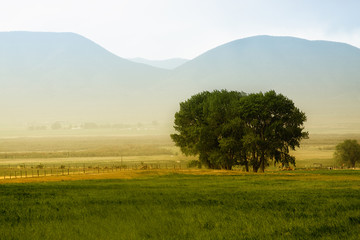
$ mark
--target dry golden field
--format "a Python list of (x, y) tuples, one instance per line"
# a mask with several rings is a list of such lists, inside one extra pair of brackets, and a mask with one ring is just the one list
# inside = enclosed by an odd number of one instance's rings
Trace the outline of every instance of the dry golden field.
[[(179, 149), (175, 147), (168, 135), (159, 135), (156, 136), (48, 136), (0, 138), (0, 182), (29, 182), (91, 179), (114, 178), (128, 178), (139, 177), (148, 174), (165, 174), (172, 171), (185, 171), (188, 161), (195, 159), (197, 157), (187, 157), (180, 153)], [(335, 167), (333, 155), (336, 145), (346, 139), (355, 139), (360, 140), (360, 135), (313, 134), (309, 139), (303, 140), (300, 148), (293, 152), (296, 157), (296, 169), (313, 169)], [(270, 164), (268, 171), (274, 171), (279, 168)], [(145, 167), (153, 171), (138, 171)], [(205, 171), (192, 171), (192, 173), (205, 173)], [(241, 171), (241, 167), (235, 169), (235, 173)]]
[(357, 139), (360, 143), (360, 134), (311, 134), (309, 138), (301, 142), (301, 147), (292, 153), (296, 156), (297, 168), (311, 168), (320, 164), (324, 167), (329, 167), (334, 166), (335, 162), (333, 156), (335, 150), (335, 146), (340, 143), (346, 139)]

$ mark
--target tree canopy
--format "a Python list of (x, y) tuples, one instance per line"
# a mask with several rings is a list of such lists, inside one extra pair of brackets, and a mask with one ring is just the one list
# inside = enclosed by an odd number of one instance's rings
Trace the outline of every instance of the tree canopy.
[(243, 165), (248, 172), (250, 165), (256, 173), (259, 169), (263, 172), (265, 168), (272, 160), (275, 164), (279, 163), (285, 166), (291, 164), (295, 165), (295, 158), (289, 154), (289, 150), (299, 146), (300, 140), (307, 137), (308, 133), (304, 131), (303, 124), (306, 120), (305, 114), (295, 107), (293, 102), (284, 96), (273, 91), (248, 95), (242, 92), (221, 90), (216, 90), (212, 92), (205, 91), (195, 95), (180, 104), (180, 109), (175, 115), (174, 127), (177, 133), (170, 135), (174, 142), (187, 155), (198, 155), (200, 162), (210, 168), (221, 169), (231, 169), (236, 165)]
[(346, 165), (348, 167), (352, 167), (354, 168), (356, 163), (360, 161), (360, 145), (356, 140), (352, 140), (348, 139), (343, 142), (339, 144), (336, 146), (336, 150), (334, 154), (335, 159), (339, 162), (338, 163)]

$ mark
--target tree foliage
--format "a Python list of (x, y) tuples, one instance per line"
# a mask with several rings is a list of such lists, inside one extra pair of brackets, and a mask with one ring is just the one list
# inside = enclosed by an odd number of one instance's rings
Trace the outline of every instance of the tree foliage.
[(339, 162), (338, 163), (346, 165), (348, 167), (352, 167), (354, 168), (356, 163), (360, 161), (360, 145), (356, 140), (352, 140), (348, 139), (343, 142), (339, 144), (336, 146), (336, 150), (334, 154), (335, 159)]
[(253, 171), (264, 170), (271, 160), (282, 165), (295, 164), (295, 158), (289, 154), (289, 150), (299, 146), (301, 139), (307, 137), (307, 132), (303, 132), (303, 124), (306, 119), (305, 114), (295, 107), (292, 101), (274, 91), (247, 95), (242, 92), (230, 91), (216, 91), (210, 92), (206, 91), (195, 95), (180, 104), (180, 110), (175, 115), (175, 129), (178, 133), (170, 135), (174, 142), (187, 155), (198, 155), (201, 163), (211, 168), (231, 169), (234, 165), (243, 165), (248, 172), (249, 166), (253, 166)]

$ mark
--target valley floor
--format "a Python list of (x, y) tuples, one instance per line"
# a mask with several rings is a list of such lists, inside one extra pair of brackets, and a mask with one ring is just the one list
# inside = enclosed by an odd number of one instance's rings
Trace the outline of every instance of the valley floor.
[(236, 171), (186, 170), (139, 170), (118, 172), (118, 178), (112, 173), (96, 175), (107, 179), (95, 179), (91, 180), (69, 179), (65, 176), (52, 182), (49, 177), (38, 183), (22, 183), (0, 184), (0, 239), (357, 239), (360, 234), (360, 171), (356, 170), (269, 172), (262, 174), (245, 173)]

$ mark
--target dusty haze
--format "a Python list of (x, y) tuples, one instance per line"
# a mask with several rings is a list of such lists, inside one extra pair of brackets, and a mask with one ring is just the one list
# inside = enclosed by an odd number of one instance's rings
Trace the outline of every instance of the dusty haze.
[(360, 89), (360, 49), (347, 44), (327, 41), (312, 41), (290, 37), (258, 36), (236, 40), (210, 50), (192, 60), (186, 61), (171, 70), (134, 62), (115, 55), (90, 40), (75, 33), (3, 32), (0, 36), (0, 108), (2, 109), (1, 128), (12, 128), (38, 130), (73, 129), (120, 129), (128, 131), (171, 131), (174, 113), (178, 110), (179, 103), (192, 95), (205, 90), (222, 89), (242, 91), (249, 93), (274, 89), (292, 99), (298, 107), (308, 115), (307, 127), (314, 132), (335, 132), (344, 133), (360, 131), (359, 93)]

